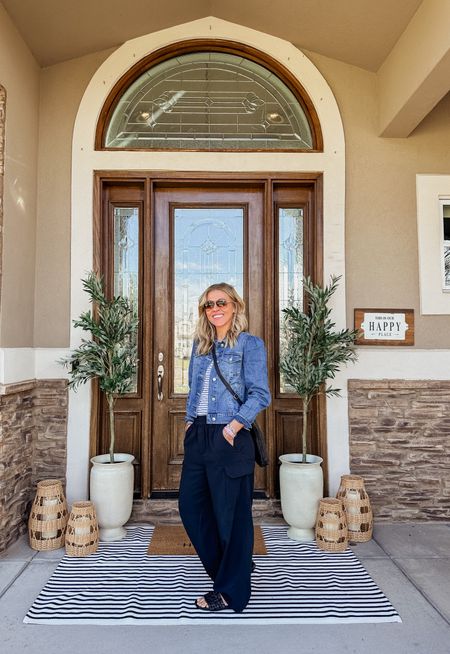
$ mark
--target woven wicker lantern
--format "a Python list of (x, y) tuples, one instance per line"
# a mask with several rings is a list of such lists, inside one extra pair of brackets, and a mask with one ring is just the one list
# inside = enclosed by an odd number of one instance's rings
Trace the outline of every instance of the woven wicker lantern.
[(94, 504), (90, 501), (80, 501), (73, 504), (68, 520), (66, 536), (66, 552), (68, 556), (83, 557), (96, 552), (98, 548), (99, 538), (99, 533), (97, 519)]
[(68, 515), (67, 506), (61, 480), (44, 480), (38, 482), (35, 498), (31, 510), (28, 524), (29, 530), (29, 539), (30, 545), (33, 549), (41, 551), (47, 551), (57, 549), (63, 547)]
[(347, 528), (344, 509), (341, 501), (334, 498), (324, 498), (320, 500), (316, 524), (316, 544), (320, 549), (331, 552), (342, 552), (348, 548)]
[(355, 475), (343, 475), (341, 478), (341, 483), (336, 497), (343, 502), (344, 509), (346, 514), (349, 540), (356, 542), (364, 542), (368, 541), (372, 538), (373, 528), (373, 516), (369, 497), (365, 489), (363, 477)]

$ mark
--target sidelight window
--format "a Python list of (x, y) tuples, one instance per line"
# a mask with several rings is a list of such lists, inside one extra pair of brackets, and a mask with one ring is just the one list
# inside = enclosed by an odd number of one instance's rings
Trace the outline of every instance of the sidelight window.
[[(285, 348), (284, 318), (283, 309), (292, 303), (301, 308), (303, 307), (303, 277), (304, 273), (303, 250), (303, 237), (304, 231), (303, 208), (287, 207), (278, 209), (278, 275), (279, 297), (279, 340), (280, 352), (283, 353)], [(295, 391), (289, 385), (280, 371), (280, 393), (291, 393)]]
[[(114, 296), (124, 296), (129, 300), (135, 311), (139, 313), (138, 299), (139, 267), (139, 207), (114, 206), (113, 211), (114, 239)], [(137, 376), (130, 391), (132, 393), (137, 392)]]

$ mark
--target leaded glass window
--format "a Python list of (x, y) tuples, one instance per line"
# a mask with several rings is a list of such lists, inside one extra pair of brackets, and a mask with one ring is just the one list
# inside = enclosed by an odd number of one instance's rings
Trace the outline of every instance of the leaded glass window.
[[(126, 297), (132, 305), (137, 314), (138, 312), (139, 252), (139, 211), (138, 207), (119, 207), (115, 206), (113, 211), (114, 229), (114, 296), (120, 295)], [(130, 392), (136, 392), (137, 388), (137, 377), (135, 377), (132, 388)]]
[[(280, 352), (282, 356), (285, 351), (286, 343), (283, 309), (291, 303), (302, 309), (303, 305), (303, 277), (304, 273), (303, 252), (303, 237), (304, 229), (302, 208), (280, 208), (278, 212), (278, 239), (279, 243), (278, 252), (279, 312), (280, 336)], [(295, 390), (289, 385), (280, 371), (280, 393), (291, 393)]]
[(442, 254), (442, 264), (443, 288), (450, 290), (450, 200), (441, 200), (442, 230), (442, 241), (443, 245)]
[(103, 146), (108, 148), (129, 149), (235, 150), (311, 150), (315, 145), (308, 118), (300, 102), (286, 83), (266, 67), (245, 57), (225, 52), (196, 52), (179, 55), (158, 63), (139, 76), (125, 91), (116, 106), (108, 123)]
[(244, 281), (244, 210), (240, 207), (212, 207), (208, 208), (175, 208), (174, 213), (174, 234), (175, 266), (174, 283), (175, 297), (174, 318), (174, 393), (188, 393), (188, 367), (192, 344), (192, 337), (198, 316), (198, 297), (211, 284), (221, 282), (226, 279), (242, 297)]

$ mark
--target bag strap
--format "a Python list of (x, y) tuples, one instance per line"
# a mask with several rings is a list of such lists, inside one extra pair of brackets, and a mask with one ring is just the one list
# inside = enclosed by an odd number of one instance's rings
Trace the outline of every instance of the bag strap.
[(217, 357), (214, 344), (213, 346), (212, 351), (213, 360), (215, 369), (218, 375), (222, 382), (237, 402), (241, 405), (244, 404), (240, 398), (222, 374), (218, 365)]

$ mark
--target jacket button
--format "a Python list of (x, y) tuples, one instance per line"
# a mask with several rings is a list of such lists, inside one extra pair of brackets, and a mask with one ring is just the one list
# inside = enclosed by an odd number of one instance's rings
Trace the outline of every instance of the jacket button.
[(212, 380), (213, 381), (215, 382), (216, 380), (215, 376)]
[(211, 398), (214, 402), (216, 398), (214, 397)]
[(212, 417), (212, 421), (215, 421), (217, 419), (214, 417)]

